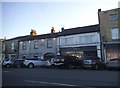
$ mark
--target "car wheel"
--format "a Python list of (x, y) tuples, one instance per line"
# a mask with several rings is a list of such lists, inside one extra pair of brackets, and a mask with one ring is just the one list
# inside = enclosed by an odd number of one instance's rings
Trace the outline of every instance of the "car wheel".
[(17, 64), (17, 68), (20, 68), (22, 66), (18, 65)]
[(6, 67), (9, 68), (10, 66), (10, 64), (7, 64)]
[(34, 66), (35, 65), (31, 63), (28, 65), (29, 68), (33, 68)]

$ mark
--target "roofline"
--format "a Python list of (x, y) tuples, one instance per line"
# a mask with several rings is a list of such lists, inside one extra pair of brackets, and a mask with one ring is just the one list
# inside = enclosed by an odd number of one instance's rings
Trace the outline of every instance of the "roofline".
[(95, 25), (90, 25), (79, 27), (77, 27), (65, 29), (63, 30), (70, 30), (78, 28), (84, 28), (94, 26), (98, 26), (100, 24), (93, 24)]
[(99, 12), (106, 12), (114, 10), (116, 10), (120, 9), (120, 8), (113, 8), (115, 9), (104, 10)]
[[(55, 33), (40, 34), (40, 35), (32, 36), (32, 35), (18, 36), (19, 37), (11, 38), (11, 39), (7, 39), (3, 41), (17, 40), (16, 39), (20, 39), (20, 41), (28, 41), (28, 40), (34, 40), (34, 39), (47, 39), (47, 38), (55, 38), (59, 36), (63, 36), (64, 34), (62, 34), (64, 31), (63, 32), (62, 31), (61, 32), (55, 32)], [(83, 27), (74, 27), (75, 28), (63, 29), (69, 31), (69, 30), (79, 29), (79, 28), (82, 29), (82, 28), (92, 27), (92, 26), (99, 26), (99, 24), (89, 25), (88, 26), (83, 26)], [(65, 35), (74, 35), (74, 33), (71, 33), (71, 34), (65, 34)], [(83, 32), (83, 33), (88, 33), (88, 32)], [(82, 33), (79, 33), (79, 34), (82, 34)], [(44, 38), (44, 37), (46, 37)], [(94, 31), (93, 31), (94, 32)], [(97, 31), (96, 32), (97, 32)], [(91, 33), (91, 32), (90, 33)], [(76, 34), (76, 33), (75, 33)], [(43, 37), (43, 38), (42, 37)]]
[(30, 36), (31, 35), (26, 35), (24, 36), (20, 36), (8, 39), (3, 40), (5, 41), (9, 41), (19, 39)]

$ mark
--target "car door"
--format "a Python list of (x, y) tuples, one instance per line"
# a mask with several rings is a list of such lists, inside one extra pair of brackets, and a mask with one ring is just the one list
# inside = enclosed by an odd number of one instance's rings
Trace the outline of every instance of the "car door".
[(45, 65), (45, 61), (41, 59), (38, 59), (36, 63), (37, 63), (37, 66), (41, 66)]

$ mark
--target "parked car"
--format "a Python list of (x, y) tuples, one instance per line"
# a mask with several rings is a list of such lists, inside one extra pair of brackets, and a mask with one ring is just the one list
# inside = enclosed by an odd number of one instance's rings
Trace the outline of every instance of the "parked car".
[(119, 71), (120, 67), (120, 58), (112, 58), (114, 59), (109, 59), (111, 60), (107, 61), (106, 65), (107, 69), (118, 69)]
[(27, 67), (32, 68), (36, 66), (41, 66), (39, 67), (44, 66), (45, 66), (45, 61), (43, 59), (37, 58), (28, 58), (30, 59), (26, 59), (23, 64), (26, 66), (24, 67)]
[(12, 64), (14, 60), (15, 59), (7, 58), (3, 60), (2, 65), (4, 67), (11, 67)]
[(50, 66), (53, 66), (63, 68), (68, 68), (68, 69), (80, 67), (82, 66), (82, 59), (81, 61), (78, 57), (74, 56), (57, 56), (57, 57), (54, 61), (54, 63)]
[(53, 59), (52, 57), (50, 61), (51, 65), (51, 66), (49, 67), (54, 68), (58, 67), (63, 64), (64, 58), (64, 57), (60, 55), (56, 55)]
[(24, 63), (23, 65), (24, 59), (17, 59), (12, 63), (12, 67), (18, 67), (16, 68), (24, 67)]
[(88, 56), (86, 56), (82, 58), (82, 62), (83, 66), (82, 64), (83, 68), (91, 68), (96, 70), (101, 69), (105, 69), (105, 67), (106, 67), (104, 62), (98, 57)]
[(53, 63), (54, 63), (53, 58), (50, 59), (45, 61), (45, 67), (50, 68)]

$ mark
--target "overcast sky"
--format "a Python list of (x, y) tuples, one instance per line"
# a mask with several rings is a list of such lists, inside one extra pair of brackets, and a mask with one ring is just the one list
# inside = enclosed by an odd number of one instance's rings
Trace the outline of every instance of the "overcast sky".
[[(118, 1), (120, 1), (120, 0), (83, 0), (75, 1), (75, 0), (71, 2), (69, 1), (62, 1), (54, 2), (56, 1), (48, 2), (49, 1), (43, 2), (44, 1), (36, 2), (14, 2), (2, 2), (2, 24), (2, 31), (0, 34), (2, 37), (11, 38), (19, 36), (29, 35), (32, 28), (36, 30), (38, 35), (41, 34), (51, 33), (51, 28), (54, 27), (56, 31), (57, 32), (61, 30), (62, 25), (66, 28), (64, 29), (71, 28), (85, 26), (91, 25), (98, 24), (98, 17), (97, 12), (100, 7), (102, 11), (111, 9), (118, 8)], [(8, 1), (10, 0), (6, 0), (4, 1)]]

